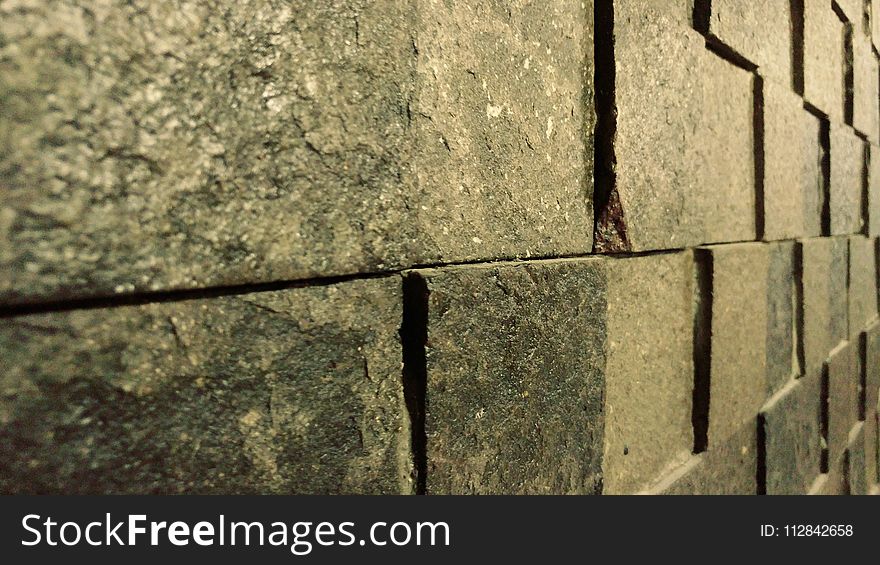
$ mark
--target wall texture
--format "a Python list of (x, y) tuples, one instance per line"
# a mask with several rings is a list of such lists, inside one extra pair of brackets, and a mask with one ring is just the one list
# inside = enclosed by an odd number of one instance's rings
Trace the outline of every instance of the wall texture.
[(878, 266), (880, 214), (880, 0), (324, 0), (0, 0), (0, 493), (633, 493), (862, 494), (880, 491)]

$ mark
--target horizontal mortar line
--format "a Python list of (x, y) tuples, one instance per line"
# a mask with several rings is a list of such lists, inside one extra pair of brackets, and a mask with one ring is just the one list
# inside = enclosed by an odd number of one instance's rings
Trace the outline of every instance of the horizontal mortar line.
[(714, 247), (747, 243), (775, 244), (830, 237), (850, 237), (849, 235), (823, 236), (766, 241), (754, 239), (703, 243), (687, 247), (623, 252), (562, 254), (558, 255), (542, 255), (525, 258), (509, 257), (494, 259), (481, 259), (453, 262), (422, 263), (383, 271), (363, 272), (298, 279), (288, 279), (264, 282), (149, 291), (131, 294), (107, 294), (29, 303), (0, 305), (0, 319), (37, 314), (133, 306), (157, 303), (170, 303), (192, 300), (244, 295), (301, 288), (329, 286), (350, 281), (387, 278), (401, 275), (411, 271), (466, 266), (537, 263), (557, 260), (599, 258), (622, 259), (679, 253), (705, 247)]

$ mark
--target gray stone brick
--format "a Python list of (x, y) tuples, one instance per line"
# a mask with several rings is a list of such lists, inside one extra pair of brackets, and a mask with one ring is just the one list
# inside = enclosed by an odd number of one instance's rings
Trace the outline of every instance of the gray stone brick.
[(706, 243), (749, 240), (755, 238), (755, 203), (753, 135), (753, 82), (750, 74), (706, 50), (702, 35), (682, 26), (657, 2), (647, 6), (615, 1), (615, 38), (617, 130), (614, 145), (616, 160), (616, 187), (627, 236), (626, 245), (635, 250), (679, 248)]
[(861, 214), (863, 185), (863, 171), (865, 160), (864, 143), (849, 126), (830, 123), (830, 193), (829, 198), (831, 235), (844, 235), (862, 232), (863, 224)]
[(800, 379), (791, 381), (762, 408), (760, 422), (763, 427), (765, 446), (766, 494), (806, 494), (820, 472), (821, 448), (820, 423), (820, 380), (816, 374)]
[(790, 2), (753, 2), (745, 3), (739, 0), (712, 0), (709, 27), (709, 33), (757, 66), (761, 74), (791, 88), (792, 83), (791, 44), (792, 46)]
[(690, 455), (694, 441), (691, 418), (693, 381), (692, 254), (688, 252), (611, 260), (607, 262), (608, 276), (607, 367), (606, 371), (605, 418), (604, 493), (633, 492), (645, 486), (673, 463), (682, 461)]
[(871, 141), (876, 143), (880, 134), (880, 96), (878, 89), (880, 85), (880, 75), (878, 75), (878, 62), (873, 50), (870, 38), (860, 32), (854, 32), (853, 37), (853, 126)]
[(827, 366), (828, 376), (828, 401), (827, 412), (828, 420), (827, 439), (829, 464), (832, 468), (841, 461), (848, 444), (848, 436), (851, 429), (859, 419), (859, 364), (857, 347), (847, 342), (835, 349), (830, 356)]
[(849, 276), (848, 280), (849, 294), (849, 339), (856, 342), (861, 331), (877, 318), (878, 312), (877, 265), (876, 259), (877, 249), (877, 240), (860, 236), (852, 236), (849, 240)]
[(6, 320), (0, 329), (0, 358), (5, 369), (0, 376), (0, 493), (227, 493), (407, 493), (412, 492), (410, 434), (402, 392), (398, 332), (401, 309), (399, 277), (317, 287), (217, 298), (23, 316)]
[(796, 352), (796, 302), (798, 298), (795, 277), (795, 242), (783, 242), (768, 245), (769, 267), (767, 274), (767, 296), (766, 361), (767, 373), (766, 394), (768, 398), (784, 386), (794, 377), (802, 372)]
[(5, 101), (0, 127), (0, 299), (2, 303), (296, 279), (382, 270), (434, 262), (590, 252), (592, 241), (592, 107), (592, 2), (510, 2), (503, 8), (492, 1), (345, 2), (241, 0), (221, 9), (195, 0), (173, 6), (145, 0), (104, 2), (87, 8), (71, 0), (42, 0), (0, 6), (0, 29), (5, 47), (0, 69), (0, 94)]
[(835, 121), (842, 122), (844, 106), (844, 25), (838, 18), (826, 0), (804, 0), (804, 98)]
[(820, 169), (819, 120), (803, 108), (803, 101), (787, 87), (765, 80), (764, 88), (764, 240), (770, 240), (820, 236), (822, 196)]
[(603, 403), (606, 330), (606, 275), (601, 259), (586, 259), (449, 268), (413, 272), (424, 281), (427, 294), (428, 325), (426, 402), (427, 466), (427, 493), (453, 493), (598, 493), (601, 489), (604, 417)]
[(769, 259), (767, 246), (759, 243), (711, 246), (712, 264), (710, 394), (708, 434), (709, 448), (724, 441), (747, 421), (752, 421), (767, 397), (767, 308)]

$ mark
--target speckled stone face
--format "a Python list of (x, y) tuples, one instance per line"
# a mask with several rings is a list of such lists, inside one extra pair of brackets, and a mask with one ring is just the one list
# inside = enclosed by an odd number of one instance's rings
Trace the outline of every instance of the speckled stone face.
[(214, 5), (206, 2), (101, 1), (87, 8), (70, 0), (0, 4), (0, 90), (3, 100), (0, 147), (0, 302), (13, 302), (294, 279), (389, 269), (445, 261), (587, 253), (592, 246), (592, 4), (557, 0), (539, 5), (517, 0), (504, 8), (494, 2), (380, 1), (330, 2), (249, 0)]
[(412, 493), (410, 434), (400, 375), (400, 347), (397, 337), (400, 314), (400, 277), (242, 296), (25, 316), (6, 321), (0, 328), (0, 341), (4, 370), (0, 376), (0, 493)]

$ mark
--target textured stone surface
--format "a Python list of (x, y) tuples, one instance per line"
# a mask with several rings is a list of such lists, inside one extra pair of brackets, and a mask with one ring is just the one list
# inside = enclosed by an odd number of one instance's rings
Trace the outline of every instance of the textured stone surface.
[(871, 16), (871, 35), (874, 47), (880, 46), (880, 0), (870, 0)]
[(849, 240), (845, 237), (831, 238), (831, 257), (830, 268), (827, 274), (829, 278), (830, 307), (829, 318), (825, 323), (830, 327), (830, 338), (829, 351), (835, 347), (841, 342), (848, 339), (848, 292), (842, 291), (848, 287), (849, 257)]
[(822, 201), (822, 189), (820, 171), (819, 120), (804, 109), (802, 99), (786, 87), (769, 80), (764, 80), (764, 239), (769, 240), (819, 236)]
[(876, 488), (876, 485), (880, 484), (880, 418), (875, 410), (869, 413), (865, 423), (865, 449), (866, 475), (869, 488)]
[(869, 326), (865, 333), (865, 395), (866, 411), (869, 413), (877, 409), (880, 393), (880, 323), (875, 322)]
[(760, 422), (763, 427), (765, 446), (766, 494), (806, 494), (820, 472), (821, 448), (820, 423), (820, 380), (817, 374), (797, 380), (793, 380), (762, 408)]
[(752, 421), (744, 424), (722, 443), (714, 446), (710, 446), (709, 450), (694, 457), (683, 466), (666, 477), (646, 492), (652, 494), (681, 495), (754, 495), (757, 491), (756, 473), (757, 469), (756, 423)]
[(834, 241), (830, 238), (815, 238), (798, 242), (798, 250), (802, 280), (803, 322), (802, 326), (803, 330), (804, 375), (820, 377), (824, 361), (832, 348), (831, 325), (831, 272), (833, 245)]
[(865, 454), (864, 422), (858, 422), (851, 430), (849, 434), (849, 441), (847, 449), (847, 476), (849, 488), (849, 494), (854, 495), (867, 495), (868, 489)]
[(852, 236), (849, 241), (849, 317), (849, 339), (854, 341), (858, 339), (859, 333), (877, 318), (878, 310), (877, 265), (876, 261), (877, 247), (877, 240), (860, 236)]
[(767, 322), (766, 337), (767, 373), (766, 396), (770, 397), (793, 377), (801, 372), (795, 348), (797, 338), (796, 331), (796, 307), (797, 295), (795, 275), (795, 245), (793, 241), (767, 245), (769, 257), (769, 267), (767, 275), (767, 305), (766, 316)]
[(0, 358), (5, 369), (0, 376), (0, 493), (404, 493), (411, 492), (409, 430), (401, 384), (399, 343), (400, 283), (397, 277), (319, 287), (179, 302), (25, 316), (5, 321), (0, 331)]
[(880, 75), (878, 75), (878, 61), (873, 51), (870, 38), (862, 33), (859, 26), (857, 31), (853, 33), (853, 126), (870, 140), (876, 143), (880, 134), (880, 106), (878, 88), (880, 84)]
[(615, 37), (617, 130), (615, 142), (616, 186), (629, 244), (633, 250), (676, 248), (705, 243), (748, 240), (755, 238), (755, 213), (752, 76), (706, 50), (702, 35), (679, 24), (676, 10), (657, 1), (646, 5), (617, 1), (615, 5)]
[(865, 157), (864, 144), (849, 126), (830, 123), (830, 192), (829, 199), (831, 235), (851, 234), (860, 232), (863, 226), (861, 214), (863, 185), (863, 170)]
[(848, 435), (852, 427), (859, 420), (859, 381), (858, 348), (852, 344), (846, 342), (832, 352), (828, 362), (828, 431), (827, 442), (829, 453), (829, 465), (833, 468), (835, 464), (842, 460), (843, 455), (848, 443)]
[(868, 232), (871, 237), (876, 237), (880, 236), (880, 146), (874, 144), (870, 144), (868, 149), (869, 155), (868, 194)]
[(604, 493), (633, 492), (645, 486), (666, 468), (687, 458), (693, 446), (693, 431), (691, 421), (693, 374), (692, 347), (693, 343), (692, 294), (693, 262), (691, 253), (676, 253), (608, 261), (608, 331), (605, 408)]
[(767, 361), (767, 275), (769, 267), (768, 248), (759, 242), (711, 247), (713, 275), (712, 281), (710, 386), (709, 422), (708, 433), (709, 448), (724, 441), (747, 421), (753, 420), (767, 397), (766, 365)]
[(777, 1), (745, 2), (738, 0), (712, 0), (709, 24), (709, 33), (757, 66), (761, 74), (791, 88), (792, 83), (791, 62), (791, 18), (790, 3)]
[(826, 0), (804, 0), (804, 95), (805, 99), (834, 120), (839, 122), (843, 122), (844, 100), (844, 26)]
[(603, 444), (603, 403), (606, 326), (605, 274), (601, 260), (589, 259), (453, 268), (415, 272), (426, 282), (428, 297), (427, 394), (427, 493), (594, 493), (600, 491)]
[(328, 3), (251, 0), (214, 5), (190, 0), (174, 5), (153, 2), (109, 0), (87, 8), (72, 0), (42, 0), (0, 4), (0, 99), (0, 189), (0, 302), (20, 302), (94, 294), (231, 284), (381, 270), (418, 263), (516, 256), (584, 253), (592, 247), (592, 107), (591, 2), (512, 2), (503, 7), (490, 0), (443, 2), (432, 0)]

